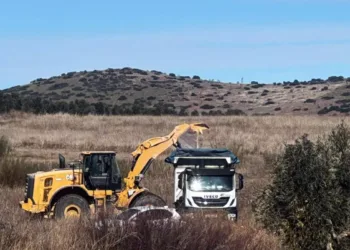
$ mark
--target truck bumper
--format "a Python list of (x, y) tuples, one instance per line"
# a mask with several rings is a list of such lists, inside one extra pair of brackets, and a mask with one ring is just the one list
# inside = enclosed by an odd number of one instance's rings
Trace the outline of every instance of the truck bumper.
[(45, 212), (45, 206), (41, 205), (34, 205), (29, 199), (28, 202), (20, 201), (20, 203), (19, 204), (22, 209), (28, 212), (33, 213), (38, 213)]

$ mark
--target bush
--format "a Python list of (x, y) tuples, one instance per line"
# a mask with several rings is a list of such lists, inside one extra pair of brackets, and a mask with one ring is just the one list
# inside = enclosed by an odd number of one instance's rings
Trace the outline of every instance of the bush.
[(342, 76), (331, 76), (326, 80), (330, 82), (335, 82), (344, 81), (344, 77)]
[(56, 90), (64, 88), (68, 86), (69, 86), (69, 84), (65, 82), (61, 83), (57, 83), (49, 87), (48, 90)]
[(191, 113), (191, 116), (199, 116), (199, 112), (197, 110), (193, 110)]
[(123, 95), (119, 97), (118, 100), (122, 101), (127, 100), (127, 97)]
[(176, 76), (174, 73), (170, 73), (169, 76), (173, 78), (177, 77)]
[(303, 102), (306, 103), (316, 103), (316, 100), (314, 99), (307, 99)]
[(149, 96), (148, 98), (147, 96), (147, 100), (156, 100), (157, 98), (153, 96)]
[(193, 79), (200, 80), (201, 78), (197, 75), (195, 75), (191, 78)]
[(255, 84), (251, 85), (251, 88), (256, 88), (254, 89), (260, 88), (265, 86), (265, 84)]
[(349, 242), (342, 237), (343, 232), (349, 230), (350, 216), (350, 171), (349, 167), (350, 159), (350, 129), (343, 124), (339, 124), (327, 137), (320, 138), (315, 142), (310, 141), (306, 135), (297, 140), (294, 144), (286, 145), (284, 151), (273, 164), (274, 166), (272, 183), (263, 191), (255, 203), (254, 209), (259, 221), (267, 228), (280, 234), (283, 238), (285, 244), (291, 249), (349, 249)]
[(321, 98), (324, 100), (330, 100), (335, 98), (332, 96), (325, 96)]
[(204, 104), (206, 105), (203, 105), (199, 108), (210, 110), (208, 109), (213, 109), (216, 107), (208, 104)]
[(228, 115), (244, 116), (246, 116), (246, 113), (243, 111), (239, 109), (228, 109), (225, 114)]
[(77, 86), (79, 87), (75, 87), (71, 89), (74, 91), (83, 91), (84, 89), (84, 88)]
[(148, 75), (148, 72), (144, 70), (138, 69), (133, 69), (133, 72), (141, 75)]

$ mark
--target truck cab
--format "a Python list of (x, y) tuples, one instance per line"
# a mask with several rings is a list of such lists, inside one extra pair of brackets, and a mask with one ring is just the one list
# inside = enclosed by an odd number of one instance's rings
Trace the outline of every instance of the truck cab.
[(200, 148), (198, 149), (178, 149), (171, 154), (166, 160), (166, 162), (172, 164), (174, 168), (174, 203), (177, 209), (185, 211), (188, 210), (192, 211), (201, 209), (210, 210), (222, 209), (227, 211), (229, 219), (237, 219), (237, 190), (243, 189), (243, 176), (236, 172), (236, 165), (240, 161), (233, 153), (226, 149), (206, 149)]

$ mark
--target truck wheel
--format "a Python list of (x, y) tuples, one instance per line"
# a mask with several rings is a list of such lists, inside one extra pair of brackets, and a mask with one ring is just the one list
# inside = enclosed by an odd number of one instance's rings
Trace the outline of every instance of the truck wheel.
[(70, 195), (66, 195), (59, 199), (55, 207), (55, 218), (59, 219), (62, 218), (80, 218), (83, 214), (87, 214), (89, 210), (89, 205), (85, 198), (79, 195), (71, 194)]
[(135, 198), (134, 202), (133, 200), (129, 207), (146, 206), (154, 206), (161, 207), (166, 206), (166, 202), (160, 197), (154, 194), (150, 193), (146, 194), (144, 194)]

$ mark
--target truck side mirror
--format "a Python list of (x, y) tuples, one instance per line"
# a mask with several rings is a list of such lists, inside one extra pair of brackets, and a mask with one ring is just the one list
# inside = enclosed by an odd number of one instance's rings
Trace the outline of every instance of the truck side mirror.
[(244, 178), (242, 174), (238, 174), (239, 184), (238, 182), (239, 186), (237, 190), (239, 190), (243, 189), (244, 185)]
[(178, 183), (178, 188), (182, 189), (183, 188), (182, 185), (182, 180), (180, 177)]
[(183, 189), (183, 173), (181, 173), (178, 177), (178, 187), (179, 189)]
[(59, 154), (59, 167), (60, 169), (65, 168), (65, 157), (63, 155)]

